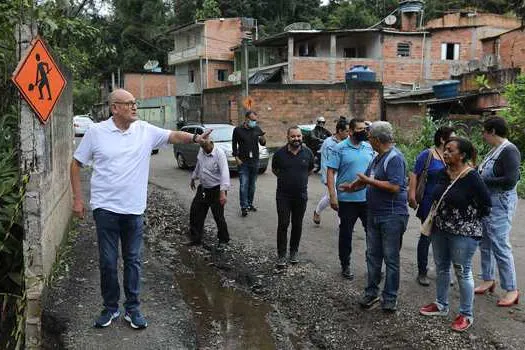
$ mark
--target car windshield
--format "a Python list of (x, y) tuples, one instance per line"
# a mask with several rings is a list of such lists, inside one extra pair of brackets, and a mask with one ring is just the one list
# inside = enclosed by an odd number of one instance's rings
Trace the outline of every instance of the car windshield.
[(213, 132), (211, 134), (211, 139), (215, 142), (231, 142), (232, 140), (233, 131), (234, 127), (216, 127), (218, 128), (213, 128)]

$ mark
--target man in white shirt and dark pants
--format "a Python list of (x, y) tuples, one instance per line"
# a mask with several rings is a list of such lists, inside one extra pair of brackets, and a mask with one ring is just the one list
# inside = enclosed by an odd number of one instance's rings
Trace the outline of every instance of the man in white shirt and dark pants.
[(119, 308), (120, 288), (118, 278), (118, 262), (119, 240), (121, 243), (124, 264), (125, 318), (133, 329), (147, 328), (147, 322), (141, 313), (139, 295), (141, 264), (141, 249), (143, 241), (143, 215), (146, 205), (150, 158), (152, 150), (169, 143), (183, 143), (200, 142), (208, 138), (210, 130), (201, 135), (195, 135), (184, 132), (168, 130), (156, 127), (137, 118), (137, 104), (133, 95), (126, 90), (118, 89), (109, 94), (109, 107), (113, 117), (96, 124), (87, 131), (77, 149), (71, 164), (71, 180), (73, 196), (73, 214), (82, 219), (86, 215), (81, 186), (80, 168), (88, 164), (92, 164), (90, 203), (95, 221), (98, 241), (101, 290), (104, 303), (104, 309), (94, 323), (94, 327), (108, 327), (120, 314)]
[[(193, 190), (198, 189), (192, 202), (190, 212), (190, 245), (197, 245), (202, 243), (204, 222), (210, 207), (217, 226), (219, 243), (217, 248), (222, 249), (229, 241), (229, 235), (227, 226), (224, 215), (224, 206), (227, 200), (227, 191), (230, 186), (230, 178), (228, 165), (226, 156), (223, 150), (219, 147), (215, 147), (211, 140), (201, 141), (201, 148), (197, 156), (197, 163), (192, 175), (190, 186)], [(194, 181), (198, 178), (200, 183), (197, 188)]]

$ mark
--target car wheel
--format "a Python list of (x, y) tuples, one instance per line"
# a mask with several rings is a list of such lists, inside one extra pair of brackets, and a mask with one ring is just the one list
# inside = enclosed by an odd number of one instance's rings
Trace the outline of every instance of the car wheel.
[(187, 169), (188, 167), (185, 160), (183, 155), (180, 153), (178, 153), (176, 158), (178, 167), (181, 169)]
[(258, 173), (261, 174), (265, 173), (267, 169), (267, 167), (262, 167), (264, 168), (259, 168)]

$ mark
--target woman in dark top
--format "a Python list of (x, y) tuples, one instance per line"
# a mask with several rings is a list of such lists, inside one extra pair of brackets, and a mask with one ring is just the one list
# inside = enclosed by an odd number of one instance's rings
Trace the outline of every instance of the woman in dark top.
[[(413, 172), (409, 176), (409, 204), (411, 208), (417, 209), (416, 215), (423, 223), (426, 218), (430, 210), (432, 203), (432, 194), (437, 181), (437, 177), (441, 170), (445, 168), (443, 156), (445, 142), (452, 136), (454, 136), (454, 129), (447, 126), (442, 126), (435, 131), (434, 140), (434, 147), (422, 151), (417, 157)], [(417, 251), (418, 275), (417, 280), (420, 285), (429, 287), (430, 283), (427, 274), (428, 255), (430, 244), (430, 237), (421, 234), (418, 242)], [(418, 181), (420, 180), (430, 156), (430, 161), (427, 170), (426, 183), (423, 196), (419, 203), (416, 200), (416, 190)]]
[(483, 294), (487, 291), (493, 292), (495, 288), (495, 268), (498, 267), (501, 287), (507, 292), (497, 303), (498, 306), (511, 306), (518, 303), (519, 299), (514, 261), (509, 237), (511, 229), (512, 219), (515, 212), (517, 201), (516, 185), (520, 176), (520, 165), (521, 157), (518, 148), (506, 139), (508, 128), (506, 121), (499, 117), (493, 117), (485, 120), (483, 135), (485, 141), (493, 147), (479, 167), (479, 171), (483, 180), (489, 189), (492, 202), (492, 210), (490, 216), (484, 219), (484, 232), (480, 247), (481, 253), (481, 263), (483, 283), (475, 289), (475, 294)]
[(437, 210), (432, 231), (432, 244), (437, 276), (436, 283), (436, 301), (421, 308), (420, 313), (427, 316), (443, 316), (448, 314), (449, 310), (448, 292), (450, 283), (450, 266), (453, 265), (457, 277), (460, 295), (460, 301), (459, 314), (451, 325), (452, 330), (460, 332), (465, 331), (473, 324), (474, 281), (472, 274), (472, 259), (482, 235), (482, 217), (489, 215), (491, 203), (489, 192), (479, 174), (469, 166), (469, 162), (475, 163), (476, 152), (470, 141), (462, 138), (452, 138), (445, 144), (444, 159), (448, 167), (439, 173), (436, 185), (432, 197), (433, 202), (438, 202), (440, 198), (444, 196)]

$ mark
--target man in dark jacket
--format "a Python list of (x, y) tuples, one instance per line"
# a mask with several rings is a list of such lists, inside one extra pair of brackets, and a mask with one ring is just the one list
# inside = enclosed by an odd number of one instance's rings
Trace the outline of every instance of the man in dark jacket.
[(232, 139), (232, 153), (237, 162), (239, 175), (240, 187), (240, 201), (241, 213), (243, 217), (247, 216), (249, 211), (255, 212), (257, 210), (253, 203), (256, 186), (256, 182), (259, 165), (259, 144), (263, 146), (266, 144), (265, 134), (257, 124), (257, 114), (253, 111), (247, 111), (245, 115), (245, 120), (243, 124), (234, 128)]

